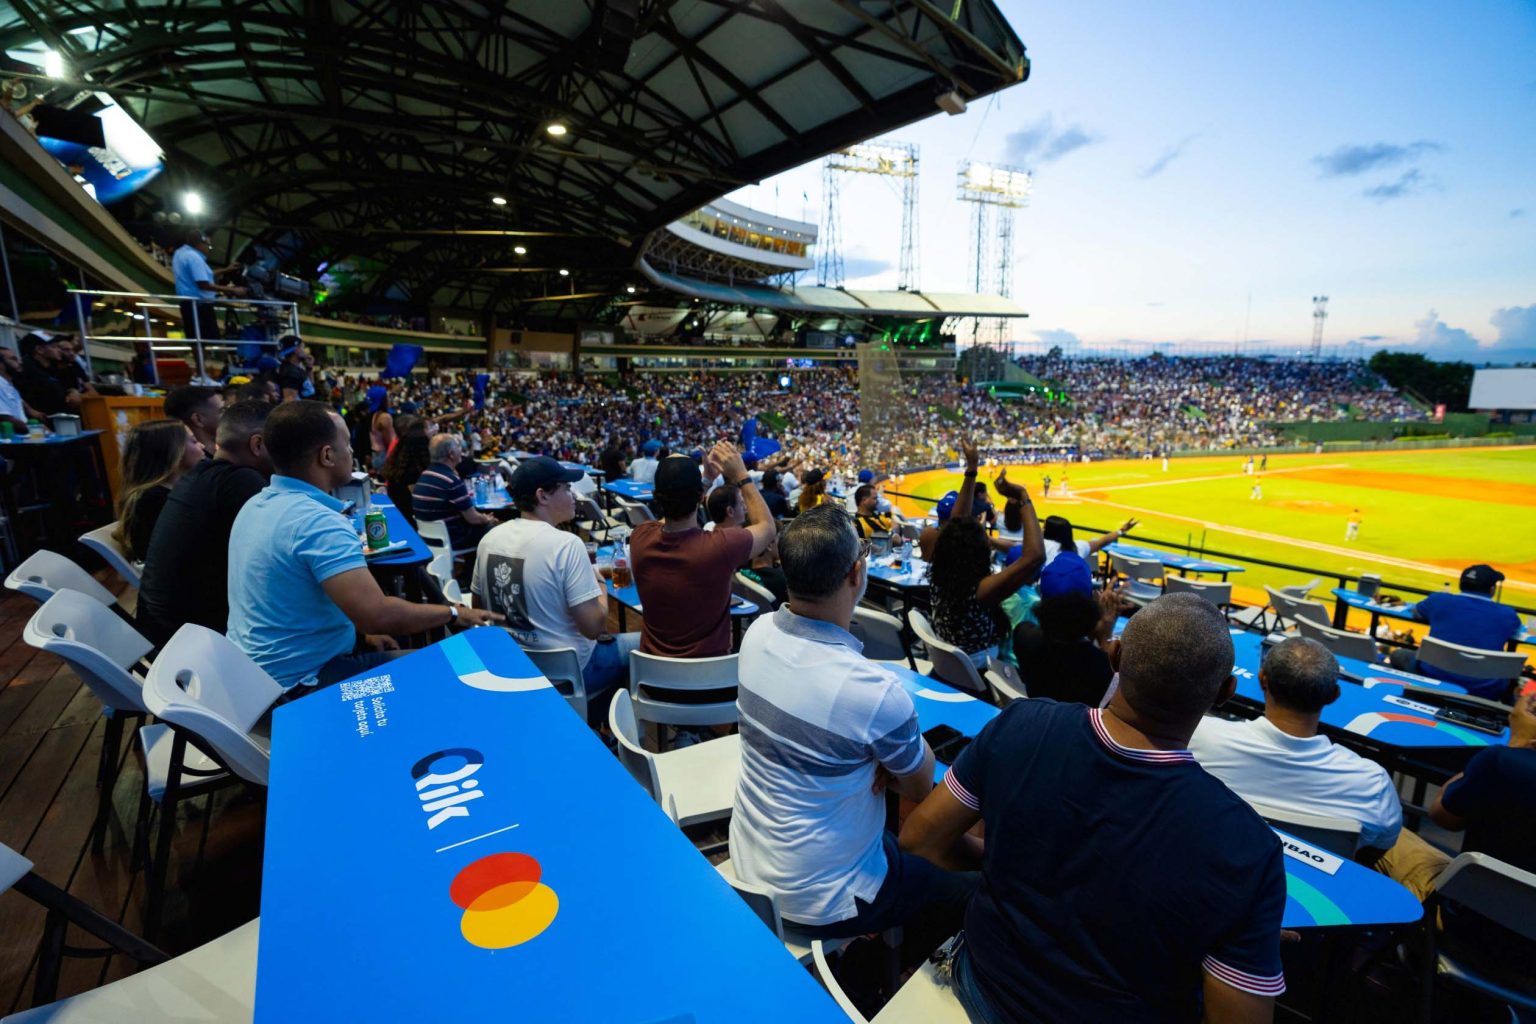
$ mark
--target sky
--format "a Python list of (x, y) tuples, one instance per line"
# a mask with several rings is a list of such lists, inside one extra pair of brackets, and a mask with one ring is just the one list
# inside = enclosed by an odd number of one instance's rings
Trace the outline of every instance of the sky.
[[(957, 163), (964, 159), (1021, 166), (1034, 175), (1030, 205), (1016, 213), (1013, 296), (1032, 316), (1011, 328), (1014, 339), (1101, 348), (1198, 344), (1280, 350), (1310, 347), (1314, 295), (1329, 295), (1324, 346), (1407, 349), (1480, 362), (1536, 361), (1536, 60), (1536, 1), (1483, 0), (1469, 5), (1371, 0), (1290, 4), (1163, 2), (1032, 3), (998, 0), (1032, 60), (1031, 78), (952, 117), (940, 114), (884, 137), (920, 145), (920, 287), (936, 291), (972, 291), (970, 213), (954, 196)], [(849, 287), (895, 288), (900, 202), (895, 186), (866, 179), (841, 191), (843, 249)], [(739, 191), (732, 198), (768, 212), (820, 221), (821, 174), (819, 161)]]

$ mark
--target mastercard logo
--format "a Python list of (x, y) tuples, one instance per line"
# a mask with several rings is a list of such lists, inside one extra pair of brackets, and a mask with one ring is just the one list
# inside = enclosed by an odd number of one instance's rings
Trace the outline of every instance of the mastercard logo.
[(486, 856), (467, 865), (455, 876), (450, 886), (450, 899), (464, 911), (461, 921), (462, 936), (472, 945), (486, 949), (505, 949), (522, 944), (538, 936), (552, 923), (558, 912), (558, 898), (553, 890), (541, 882), (541, 865), (533, 857), (519, 853), (505, 852)]

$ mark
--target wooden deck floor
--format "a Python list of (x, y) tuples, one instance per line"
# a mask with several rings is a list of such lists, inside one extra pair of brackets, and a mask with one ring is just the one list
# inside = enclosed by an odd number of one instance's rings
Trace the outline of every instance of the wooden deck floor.
[[(125, 729), (120, 771), (114, 787), (114, 814), (103, 854), (92, 854), (88, 839), (97, 799), (96, 772), (105, 727), (100, 703), (65, 663), (24, 643), (21, 630), (38, 607), (30, 598), (5, 590), (0, 601), (0, 840), (34, 862), (34, 871), (135, 932), (142, 932), (145, 887), (143, 873), (129, 870), (131, 833), (143, 784), (134, 728)], [(194, 870), (207, 798), (185, 802), (170, 870), (166, 908), (157, 944), (173, 955), (221, 935), (258, 914), (264, 796), (236, 787), (215, 794), (214, 819), (201, 865)], [(38, 905), (12, 891), (0, 893), (0, 1015), (29, 1007), (44, 913)], [(59, 996), (69, 996), (132, 972), (137, 966), (125, 956), (106, 959), (67, 959), (62, 973)], [(67, 942), (86, 948), (100, 943), (73, 928)], [(103, 569), (97, 577), (117, 594), (125, 590), (120, 580)], [(129, 589), (123, 599), (130, 604), (135, 593)]]

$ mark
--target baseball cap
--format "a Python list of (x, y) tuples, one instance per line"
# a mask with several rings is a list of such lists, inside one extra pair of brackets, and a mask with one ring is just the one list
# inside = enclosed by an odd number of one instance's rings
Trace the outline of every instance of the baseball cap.
[(1003, 562), (1005, 568), (1012, 565), (1022, 557), (1022, 544), (1015, 544), (1004, 553)]
[(1093, 590), (1092, 577), (1087, 563), (1075, 552), (1062, 551), (1042, 569), (1038, 588), (1043, 599), (1074, 594), (1091, 595)]
[(1463, 570), (1460, 577), (1460, 589), (1481, 592), (1491, 592), (1497, 584), (1505, 579), (1505, 575), (1487, 564), (1476, 564)]
[(950, 491), (945, 494), (936, 505), (935, 512), (940, 522), (946, 522), (949, 518), (958, 499), (958, 492)]
[(800, 480), (801, 486), (808, 486), (813, 485), (825, 479), (826, 475), (825, 470), (818, 468), (813, 468), (806, 473)]
[(649, 456), (653, 456), (660, 450), (661, 444), (658, 440), (652, 439), (646, 441), (642, 446), (642, 454)]
[(676, 454), (659, 461), (653, 485), (655, 493), (700, 493), (703, 489), (703, 483), (698, 464), (686, 455)]
[(514, 500), (531, 497), (540, 489), (551, 489), (559, 483), (575, 483), (584, 476), (583, 471), (567, 469), (555, 460), (546, 456), (538, 456), (521, 462), (513, 475), (508, 492)]
[(872, 483), (875, 478), (874, 470), (869, 469), (862, 469), (857, 476), (860, 483)]

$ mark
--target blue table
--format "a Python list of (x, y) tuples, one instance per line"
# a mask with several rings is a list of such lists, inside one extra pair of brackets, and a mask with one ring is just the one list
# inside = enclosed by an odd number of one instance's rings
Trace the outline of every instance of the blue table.
[[(1282, 925), (1288, 929), (1396, 924), (1418, 921), (1423, 908), (1407, 889), (1376, 871), (1319, 851), (1281, 833), (1281, 839), (1292, 847), (1284, 859), (1287, 883), (1287, 898)], [(912, 697), (922, 730), (945, 724), (968, 736), (974, 736), (1000, 712), (996, 707), (907, 668), (891, 667)], [(935, 763), (935, 783), (941, 779), (948, 767)]]
[(601, 484), (601, 489), (631, 501), (642, 502), (649, 502), (655, 495), (651, 484), (638, 482), (628, 478), (623, 478), (618, 480), (606, 481)]
[[(1385, 617), (1415, 622), (1414, 612), (1417, 602), (1387, 605), (1368, 598), (1356, 591), (1345, 588), (1334, 588), (1330, 591), (1336, 599), (1334, 622), (1335, 628), (1344, 628), (1348, 609), (1357, 609), (1369, 612), (1371, 616), (1369, 631), (1371, 635), (1375, 635), (1379, 618)], [(1513, 650), (1519, 644), (1536, 644), (1536, 635), (1527, 629), (1513, 637), (1506, 646), (1506, 650)]]
[[(107, 468), (99, 440), (102, 430), (92, 429), (69, 435), (35, 433), (0, 439), (0, 453), (8, 459), (26, 463), (30, 468), (39, 491), (45, 492), (51, 507), (40, 517), (41, 535), (46, 545), (65, 552), (75, 541), (79, 528), (70, 528), (69, 516), (61, 514), (80, 498), (95, 499), (109, 514), (114, 504)], [(22, 474), (14, 471), (5, 473), (0, 481), (0, 507), (15, 531), (21, 523), (15, 489)], [(78, 467), (79, 477), (71, 477), (68, 460), (83, 458), (89, 461), (89, 469)], [(93, 480), (94, 495), (86, 492), (84, 481), (88, 477)]]
[(1445, 690), (1454, 693), (1466, 693), (1465, 688), (1457, 684), (1393, 668), (1388, 663), (1369, 662), (1335, 655), (1343, 678), (1362, 684), (1368, 689), (1381, 685), (1396, 685), (1400, 687), (1404, 684)]
[(1357, 927), (1410, 924), (1421, 920), (1424, 906), (1405, 887), (1377, 871), (1319, 849), (1278, 829), (1274, 830), (1283, 843), (1287, 893), (1281, 926), (1290, 929)]
[[(1465, 752), (1468, 757), (1478, 749), (1507, 740), (1507, 728), (1501, 737), (1437, 719), (1432, 715), (1402, 704), (1402, 684), (1382, 673), (1369, 688), (1341, 678), (1339, 699), (1321, 710), (1322, 728), (1342, 738), (1366, 742), (1367, 746), (1395, 760), (1406, 751), (1447, 748)], [(1265, 700), (1256, 675), (1262, 658), (1261, 636), (1236, 630), (1232, 638), (1236, 655), (1237, 699), (1262, 709)]]
[(1182, 554), (1117, 542), (1102, 549), (1107, 553), (1129, 558), (1156, 561), (1183, 574), (1192, 573), (1196, 574), (1205, 573), (1219, 574), (1224, 582), (1229, 574), (1245, 572), (1243, 567)]
[[(605, 472), (599, 469), (595, 469), (584, 464), (565, 460), (557, 460), (564, 468), (579, 470), (593, 477), (603, 477)], [(519, 450), (515, 451), (502, 453), (502, 458), (515, 459), (519, 461), (538, 457), (538, 453)]]
[(103, 433), (99, 428), (89, 430), (82, 430), (73, 435), (64, 435), (53, 433), (42, 434), (32, 433), (6, 438), (0, 437), (0, 449), (5, 449), (21, 447), (30, 448), (74, 444), (93, 438)]
[(845, 1024), (843, 1013), (630, 777), (502, 629), (474, 629), (349, 681), (283, 706), (274, 713), (255, 1009), (256, 1022), (343, 1021), (696, 1022), (700, 1024)]
[[(372, 508), (384, 512), (391, 544), (403, 540), (408, 544), (405, 549), (367, 558), (369, 567), (403, 568), (425, 564), (432, 559), (434, 552), (424, 541), (402, 513), (384, 496), (376, 494), (371, 497)], [(359, 513), (353, 517), (356, 526), (361, 532), (363, 514)]]
[[(477, 510), (484, 512), (494, 512), (503, 511), (516, 508), (515, 503), (511, 498), (504, 481), (497, 475), (492, 475), (487, 478), (490, 485), (485, 500), (475, 498), (474, 505)], [(473, 496), (475, 493), (473, 481), (467, 481)]]
[(871, 558), (868, 564), (868, 572), (869, 578), (901, 589), (924, 588), (928, 587), (927, 574), (928, 565), (918, 554), (914, 543), (913, 558), (908, 562), (904, 562), (901, 570), (893, 569), (890, 564), (893, 556)]

